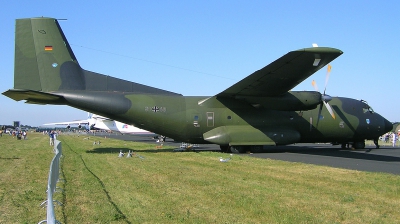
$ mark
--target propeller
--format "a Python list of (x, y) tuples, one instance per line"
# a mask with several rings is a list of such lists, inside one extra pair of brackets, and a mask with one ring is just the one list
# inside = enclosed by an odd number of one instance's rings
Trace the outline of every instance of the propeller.
[[(328, 111), (334, 120), (336, 118), (334, 113), (328, 102), (333, 99), (332, 98), (332, 97), (326, 94), (326, 89), (328, 82), (330, 74), (331, 69), (331, 65), (329, 64), (328, 63), (327, 70), (326, 78), (325, 82), (325, 86), (323, 94), (321, 94), (321, 102), (318, 114), (318, 116), (317, 127), (321, 115), (322, 105), (324, 104)], [(317, 92), (319, 92), (319, 90), (316, 82), (313, 79), (312, 84), (312, 85)]]

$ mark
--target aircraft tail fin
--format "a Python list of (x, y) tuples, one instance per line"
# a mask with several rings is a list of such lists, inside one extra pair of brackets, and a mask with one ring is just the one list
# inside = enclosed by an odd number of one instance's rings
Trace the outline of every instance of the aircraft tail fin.
[[(130, 92), (169, 95), (181, 95), (175, 93), (144, 85), (85, 70), (81, 68), (59, 24), (56, 18), (41, 18), (16, 19), (15, 46), (14, 88), (3, 93), (5, 95), (15, 100), (26, 100), (30, 103), (53, 104), (69, 104), (63, 99), (66, 97), (65, 92), (100, 91), (125, 93)], [(75, 97), (72, 93), (69, 97)]]
[(22, 89), (46, 92), (56, 91), (62, 89), (76, 90), (81, 89), (84, 85), (83, 72), (62, 31), (57, 20), (52, 18), (42, 18), (16, 19), (15, 46), (14, 88), (15, 89)]

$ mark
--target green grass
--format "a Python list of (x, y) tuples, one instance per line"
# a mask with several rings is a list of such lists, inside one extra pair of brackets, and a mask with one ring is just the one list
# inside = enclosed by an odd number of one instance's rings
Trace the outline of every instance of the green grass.
[[(155, 145), (94, 137), (84, 141), (85, 136), (58, 136), (62, 143), (63, 152), (62, 163), (62, 177), (64, 181), (56, 185), (64, 189), (64, 193), (56, 193), (54, 197), (65, 205), (56, 207), (56, 218), (63, 223), (400, 223), (400, 177), (396, 175), (356, 171), (319, 166), (234, 155), (232, 160), (226, 163), (220, 163), (218, 157), (227, 155), (214, 152), (173, 152), (171, 148), (155, 149)], [(49, 166), (53, 155), (47, 136), (31, 133), (26, 141), (13, 139), (9, 136), (3, 136), (0, 140), (0, 223), (36, 223), (46, 218), (46, 209), (38, 207), (46, 197), (46, 189)], [(131, 158), (118, 158), (119, 150), (134, 150), (136, 154)], [(93, 141), (101, 141), (101, 145), (93, 145)], [(145, 158), (140, 159), (137, 154)]]

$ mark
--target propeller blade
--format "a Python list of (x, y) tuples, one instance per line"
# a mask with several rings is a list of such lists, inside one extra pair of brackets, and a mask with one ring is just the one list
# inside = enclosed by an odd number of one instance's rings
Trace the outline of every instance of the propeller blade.
[[(325, 94), (326, 90), (330, 75), (330, 70), (331, 72), (332, 67), (329, 63), (327, 67), (327, 72), (325, 81), (325, 85), (323, 94), (321, 94), (321, 102), (318, 114), (317, 121), (317, 128), (321, 115), (322, 107), (322, 103), (323, 103), (334, 120), (335, 119), (336, 119), (335, 115), (331, 107), (328, 103), (328, 102), (333, 98), (328, 95)], [(312, 82), (312, 85), (317, 92), (319, 92), (317, 84), (314, 79)]]
[(324, 101), (323, 101), (325, 106), (330, 114), (331, 114), (332, 118), (335, 119), (335, 115), (332, 109), (329, 104), (330, 103), (328, 103)]
[(330, 75), (330, 73), (332, 66), (329, 64), (328, 63), (327, 70), (327, 71), (325, 83), (324, 93), (325, 95), (325, 93), (329, 79)]
[(322, 102), (320, 105), (318, 114), (316, 127), (318, 127), (319, 122), (321, 117), (322, 106)]
[(319, 92), (318, 87), (314, 79), (312, 82), (312, 85), (317, 92)]

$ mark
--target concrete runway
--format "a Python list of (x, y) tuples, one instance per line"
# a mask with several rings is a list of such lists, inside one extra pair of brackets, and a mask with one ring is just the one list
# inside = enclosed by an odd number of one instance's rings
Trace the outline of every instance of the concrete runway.
[[(294, 162), (298, 162), (319, 165), (362, 171), (379, 172), (389, 173), (393, 174), (400, 175), (400, 148), (396, 147), (381, 145), (381, 149), (375, 149), (375, 146), (367, 145), (365, 150), (344, 150), (339, 147), (341, 146), (333, 146), (329, 144), (294, 144), (296, 145), (280, 146), (275, 146), (265, 147), (266, 153), (242, 154), (244, 156), (249, 156), (261, 158), (266, 158)], [(110, 137), (122, 140), (144, 142), (158, 144), (155, 140), (150, 137), (129, 135), (109, 134), (105, 134)], [(219, 151), (219, 146), (212, 144), (204, 144), (195, 150)], [(176, 146), (178, 149), (181, 144), (173, 141), (167, 138), (167, 139), (164, 145)], [(369, 152), (366, 152), (367, 149), (373, 149)]]

